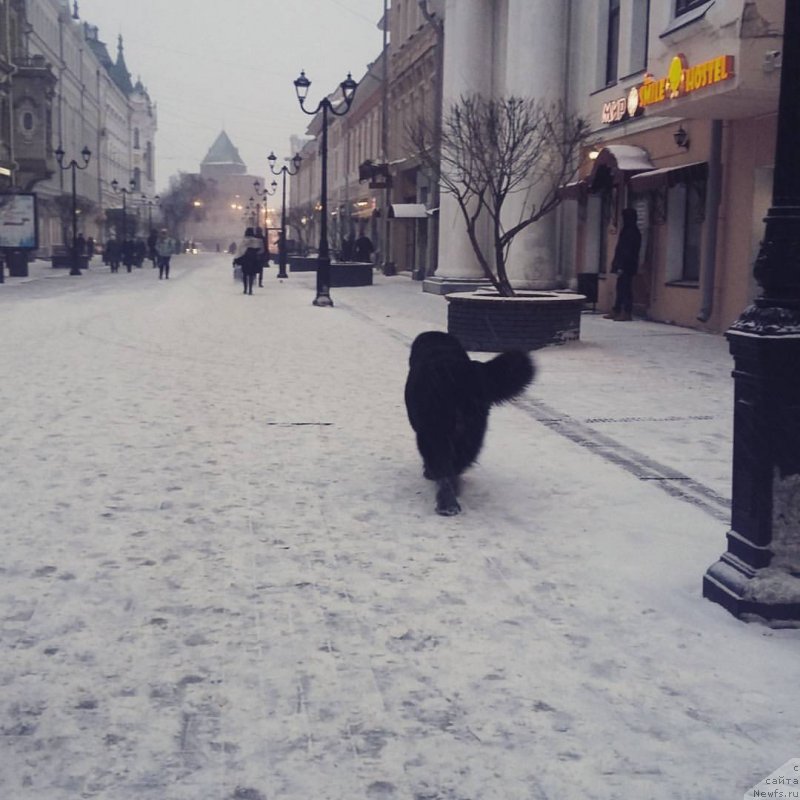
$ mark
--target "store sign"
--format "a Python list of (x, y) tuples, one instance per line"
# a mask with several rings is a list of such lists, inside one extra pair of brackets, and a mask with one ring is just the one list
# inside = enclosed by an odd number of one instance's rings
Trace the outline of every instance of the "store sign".
[(727, 55), (719, 56), (694, 66), (689, 66), (684, 54), (678, 54), (672, 59), (667, 76), (656, 80), (651, 74), (646, 75), (644, 82), (638, 87), (639, 103), (643, 107), (686, 96), (696, 91), (728, 80), (734, 77), (734, 57)]
[(1, 193), (0, 198), (0, 248), (37, 249), (36, 195), (21, 193)]
[(638, 87), (633, 87), (627, 95), (604, 103), (601, 114), (601, 124), (613, 124), (625, 121), (634, 117), (639, 116), (643, 113), (643, 107), (640, 105)]

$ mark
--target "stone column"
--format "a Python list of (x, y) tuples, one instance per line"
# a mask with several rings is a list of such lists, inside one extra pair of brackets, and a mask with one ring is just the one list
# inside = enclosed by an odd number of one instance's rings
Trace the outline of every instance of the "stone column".
[[(567, 4), (560, 0), (509, 0), (505, 76), (505, 86), (499, 89), (499, 94), (536, 98), (548, 102), (561, 100), (565, 96), (567, 32)], [(516, 237), (509, 253), (508, 270), (513, 284), (521, 288), (542, 289), (554, 288), (556, 275), (556, 215), (552, 214), (527, 229)], [(506, 200), (507, 220), (519, 220), (523, 199), (523, 195), (515, 195)], [(535, 193), (527, 202), (539, 203)]]
[[(443, 94), (443, 111), (445, 118), (450, 108), (462, 95), (489, 94), (492, 88), (491, 56), (495, 21), (494, 3), (490, 0), (447, 0), (445, 15)], [(484, 282), (483, 273), (470, 244), (461, 212), (455, 199), (443, 191), (440, 198), (439, 241), (438, 266), (436, 275), (423, 282), (424, 291), (443, 294), (453, 291), (470, 290)]]

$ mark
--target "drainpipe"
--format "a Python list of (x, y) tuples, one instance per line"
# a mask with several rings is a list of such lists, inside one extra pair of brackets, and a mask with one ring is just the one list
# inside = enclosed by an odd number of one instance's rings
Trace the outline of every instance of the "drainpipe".
[(710, 319), (713, 311), (717, 249), (718, 215), (721, 193), (722, 166), (721, 161), (722, 139), (722, 120), (713, 120), (712, 125), (705, 216), (706, 222), (704, 256), (701, 277), (701, 307), (696, 320), (705, 323)]

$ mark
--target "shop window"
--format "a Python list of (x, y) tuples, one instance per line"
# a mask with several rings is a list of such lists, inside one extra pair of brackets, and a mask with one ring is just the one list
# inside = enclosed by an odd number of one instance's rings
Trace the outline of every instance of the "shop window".
[(678, 282), (695, 283), (699, 280), (701, 261), (703, 224), (705, 217), (706, 180), (679, 184), (669, 189), (667, 205), (667, 250), (666, 277), (668, 282)]
[(619, 51), (620, 11), (620, 0), (608, 0), (607, 42), (606, 51), (606, 58), (605, 81), (606, 85), (610, 85), (616, 83), (618, 75)]

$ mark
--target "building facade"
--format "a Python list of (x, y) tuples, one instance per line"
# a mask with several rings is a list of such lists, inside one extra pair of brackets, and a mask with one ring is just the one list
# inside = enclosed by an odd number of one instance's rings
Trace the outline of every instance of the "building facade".
[(124, 57), (122, 37), (118, 38), (116, 59), (111, 58), (97, 28), (80, 20), (78, 4), (57, 0), (1, 0), (0, 11), (5, 22), (0, 71), (11, 80), (3, 79), (0, 97), (0, 159), (15, 165), (3, 168), (15, 174), (4, 178), (16, 190), (30, 190), (37, 194), (39, 218), (39, 254), (46, 256), (69, 238), (71, 213), (64, 199), (71, 195), (71, 173), (60, 169), (53, 154), (59, 146), (65, 153), (65, 164), (74, 159), (80, 163), (83, 148), (92, 151), (88, 168), (75, 173), (81, 232), (101, 241), (107, 235), (105, 210), (122, 206), (121, 197), (112, 190), (112, 180), (126, 188), (133, 179), (129, 208), (137, 208), (155, 195), (155, 135), (157, 127), (156, 109), (141, 81), (133, 85)]
[(578, 2), (570, 34), (572, 103), (592, 124), (597, 140), (583, 165), (582, 178), (566, 192), (574, 202), (565, 204), (562, 259), (569, 270), (598, 274), (600, 308), (608, 309), (613, 302), (615, 280), (609, 270), (623, 206), (636, 208), (643, 241), (639, 272), (635, 280), (635, 312), (654, 320), (719, 332), (724, 331), (754, 296), (753, 265), (771, 195), (782, 41), (783, 0), (737, 0), (648, 2), (644, 0), (610, 0), (602, 3)]
[(250, 174), (235, 145), (223, 129), (214, 141), (200, 165), (199, 174), (209, 189), (200, 204), (195, 218), (189, 219), (180, 235), (189, 240), (199, 243), (206, 249), (224, 251), (241, 240), (246, 227), (265, 227), (265, 208), (274, 210), (275, 200), (267, 199), (266, 205), (260, 193), (264, 188), (264, 178)]

